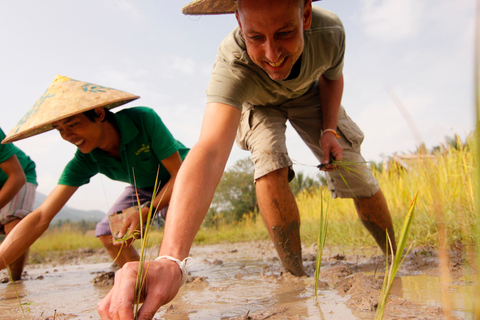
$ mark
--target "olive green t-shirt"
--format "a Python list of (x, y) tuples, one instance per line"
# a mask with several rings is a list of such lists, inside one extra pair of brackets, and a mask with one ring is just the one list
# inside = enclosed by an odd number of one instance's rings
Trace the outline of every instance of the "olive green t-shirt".
[(154, 186), (158, 168), (159, 170), (158, 185), (169, 180), (170, 176), (167, 169), (160, 162), (178, 151), (183, 160), (189, 151), (181, 142), (175, 139), (154, 110), (144, 107), (135, 107), (118, 111), (114, 116), (120, 135), (120, 159), (109, 156), (104, 151), (97, 148), (87, 154), (77, 151), (74, 157), (66, 166), (59, 180), (58, 185), (79, 186), (89, 183), (91, 177), (98, 173), (102, 173), (113, 180), (126, 182), (139, 188), (150, 188)]
[(251, 60), (247, 53), (245, 42), (241, 35), (239, 27), (237, 27), (223, 40), (218, 49), (216, 59), (207, 91), (207, 103), (214, 102), (222, 103), (233, 106), (241, 110), (244, 103), (260, 106), (268, 105), (273, 106), (282, 104), (288, 100), (297, 98), (306, 93), (321, 75), (331, 80), (336, 80), (342, 75), (343, 69), (345, 46), (345, 34), (342, 22), (335, 13), (317, 7), (313, 7), (312, 23), (310, 28), (304, 31), (304, 48), (301, 58), (300, 74), (295, 78), (290, 80), (274, 81), (259, 67)]

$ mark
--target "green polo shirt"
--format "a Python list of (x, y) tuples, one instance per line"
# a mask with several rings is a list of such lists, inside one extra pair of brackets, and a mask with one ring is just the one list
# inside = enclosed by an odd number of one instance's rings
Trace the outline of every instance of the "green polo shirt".
[(120, 159), (109, 156), (102, 150), (96, 149), (87, 154), (77, 151), (74, 157), (66, 166), (59, 180), (58, 184), (78, 187), (88, 183), (91, 177), (98, 173), (101, 173), (113, 180), (125, 182), (140, 188), (149, 188), (154, 186), (157, 173), (159, 169), (158, 183), (165, 183), (171, 177), (167, 170), (160, 162), (178, 151), (183, 160), (190, 149), (175, 139), (154, 110), (146, 107), (135, 107), (119, 111), (114, 115), (120, 135)]
[[(10, 143), (8, 144), (0, 144), (0, 163), (4, 162), (14, 155), (16, 155), (19, 162), (22, 167), (28, 182), (38, 185), (36, 178), (35, 163), (21, 150), (17, 147)], [(4, 185), (8, 177), (5, 172), (0, 169), (0, 189)], [(0, 141), (2, 141), (6, 136), (2, 129), (0, 127)]]

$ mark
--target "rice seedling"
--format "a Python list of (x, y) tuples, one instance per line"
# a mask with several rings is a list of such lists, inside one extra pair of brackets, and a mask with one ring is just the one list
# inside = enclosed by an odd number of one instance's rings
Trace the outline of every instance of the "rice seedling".
[[(402, 253), (405, 249), (407, 237), (412, 223), (414, 213), (417, 200), (417, 193), (404, 220), (403, 226), (401, 230), (397, 247), (397, 252), (395, 255), (391, 249), (392, 257), (390, 267), (388, 265), (388, 251), (387, 249), (386, 266), (386, 270), (381, 293), (375, 317), (375, 320), (379, 320), (383, 318), (383, 314), (386, 306), (391, 287), (392, 287), (393, 281), (400, 266), (403, 262), (408, 253), (414, 244), (412, 243), (409, 247), (406, 253), (402, 257)], [(388, 240), (390, 245), (386, 247), (392, 249), (391, 240), (387, 232), (386, 231)]]
[[(122, 248), (130, 241), (133, 241), (140, 237), (140, 255), (137, 277), (134, 292), (134, 318), (137, 319), (138, 314), (141, 302), (141, 294), (148, 269), (149, 264), (145, 264), (145, 261), (150, 261), (151, 256), (147, 260), (147, 248), (149, 243), (150, 233), (152, 222), (155, 217), (158, 208), (153, 206), (154, 200), (158, 192), (159, 180), (158, 182), (159, 167), (158, 169), (151, 200), (148, 209), (146, 221), (144, 221), (142, 213), (142, 207), (136, 186), (134, 168), (132, 168), (134, 183), (136, 194), (136, 199), (138, 207), (133, 207), (123, 210), (121, 214), (134, 214), (138, 211), (139, 219), (139, 230), (129, 233), (128, 232), (121, 237), (116, 237), (116, 233), (119, 227), (115, 226), (115, 223), (124, 224), (120, 218), (119, 222), (115, 222), (116, 215), (114, 215), (110, 222), (114, 242), (120, 242), (121, 246), (118, 254), (114, 261), (120, 256)], [(168, 182), (163, 194), (157, 206), (159, 205), (168, 187)]]
[[(149, 264), (145, 265), (145, 261), (147, 260), (147, 251), (146, 251), (149, 240), (151, 225), (152, 220), (157, 212), (157, 207), (154, 207), (153, 202), (157, 193), (158, 181), (158, 168), (157, 175), (151, 200), (145, 224), (144, 225), (143, 218), (141, 212), (141, 204), (139, 199), (138, 192), (136, 195), (139, 209), (140, 223), (140, 233), (142, 236), (141, 240), (140, 257), (135, 287), (134, 302), (134, 315), (135, 320), (137, 319), (141, 301), (141, 292), (142, 292)], [(168, 187), (168, 183), (167, 183), (164, 194), (161, 196), (163, 197)], [(159, 205), (162, 199), (158, 203)]]
[(14, 279), (13, 278), (12, 273), (9, 266), (6, 263), (4, 259), (4, 264), (7, 265), (7, 270), (8, 276), (15, 292), (16, 297), (22, 313), (24, 319), (26, 317), (25, 310), (24, 312), (23, 305), (27, 305), (29, 303), (22, 303), (20, 299), (20, 297), (16, 288)]
[(367, 174), (361, 169), (366, 168), (368, 169), (367, 162), (356, 162), (344, 160), (337, 160), (332, 156), (331, 162), (327, 164), (321, 164), (316, 167), (323, 171), (330, 171), (332, 176), (338, 174), (347, 187), (352, 193), (355, 198), (355, 193), (351, 190), (348, 184), (342, 171), (347, 175), (353, 176), (355, 178), (362, 180)]
[(323, 255), (323, 251), (326, 239), (327, 230), (328, 224), (328, 202), (326, 207), (324, 210), (323, 200), (323, 196), (321, 199), (320, 218), (319, 222), (320, 232), (318, 233), (317, 244), (316, 264), (315, 273), (315, 296), (317, 295), (318, 289), (318, 284), (320, 272), (322, 255)]

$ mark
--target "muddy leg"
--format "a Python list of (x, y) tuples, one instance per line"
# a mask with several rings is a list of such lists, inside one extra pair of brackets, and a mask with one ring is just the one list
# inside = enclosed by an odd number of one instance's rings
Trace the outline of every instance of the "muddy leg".
[(303, 267), (302, 259), (300, 233), (299, 229), (300, 225), (300, 218), (297, 205), (294, 197), (289, 186), (287, 176), (288, 172), (288, 168), (283, 168), (268, 174), (256, 180), (256, 189), (257, 197), (261, 214), (270, 236), (274, 244), (283, 266), (285, 270), (296, 276), (302, 276), (306, 275)]
[[(358, 214), (363, 224), (372, 235), (385, 255), (386, 251), (386, 229), (392, 242), (393, 253), (396, 253), (396, 245), (394, 231), (390, 214), (386, 201), (381, 190), (379, 190), (376, 194), (369, 198), (354, 199), (355, 206)], [(388, 255), (392, 255), (390, 251)]]
[(128, 247), (124, 246), (120, 247), (120, 246), (113, 245), (112, 240), (112, 235), (105, 235), (103, 236), (99, 236), (99, 238), (102, 243), (111, 257), (118, 266), (121, 267), (126, 263), (132, 261), (139, 261), (140, 259), (139, 255), (136, 249), (132, 245)]
[[(19, 280), (20, 280), (26, 263), (28, 258), (28, 254), (29, 250), (27, 249), (23, 254), (14, 261), (8, 265), (11, 276), (14, 281)], [(4, 225), (4, 227), (6, 235), (8, 235), (15, 226), (21, 221), (20, 219), (16, 219)]]

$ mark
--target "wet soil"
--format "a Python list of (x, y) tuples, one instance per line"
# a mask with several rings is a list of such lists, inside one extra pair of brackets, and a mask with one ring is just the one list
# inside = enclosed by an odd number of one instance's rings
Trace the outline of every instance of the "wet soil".
[[(189, 263), (189, 280), (174, 300), (161, 308), (156, 314), (155, 319), (344, 319), (373, 319), (381, 289), (385, 267), (385, 257), (375, 248), (365, 248), (350, 250), (329, 247), (324, 250), (318, 292), (316, 297), (314, 277), (316, 247), (303, 247), (304, 261), (308, 277), (297, 278), (283, 272), (272, 242), (258, 242), (196, 246), (191, 251), (192, 259)], [(99, 319), (95, 305), (111, 289), (115, 269), (104, 250), (83, 249), (62, 254), (52, 254), (44, 258), (32, 255), (22, 281), (0, 284), (0, 319)], [(397, 274), (383, 319), (445, 319), (442, 301), (440, 275), (437, 253), (434, 248), (424, 247), (411, 250)], [(475, 319), (472, 309), (474, 278), (464, 259), (463, 247), (456, 245), (450, 252), (450, 278), (448, 289), (453, 312), (453, 319)], [(0, 271), (0, 279), (6, 277), (6, 271)], [(158, 248), (153, 248), (154, 255)]]

